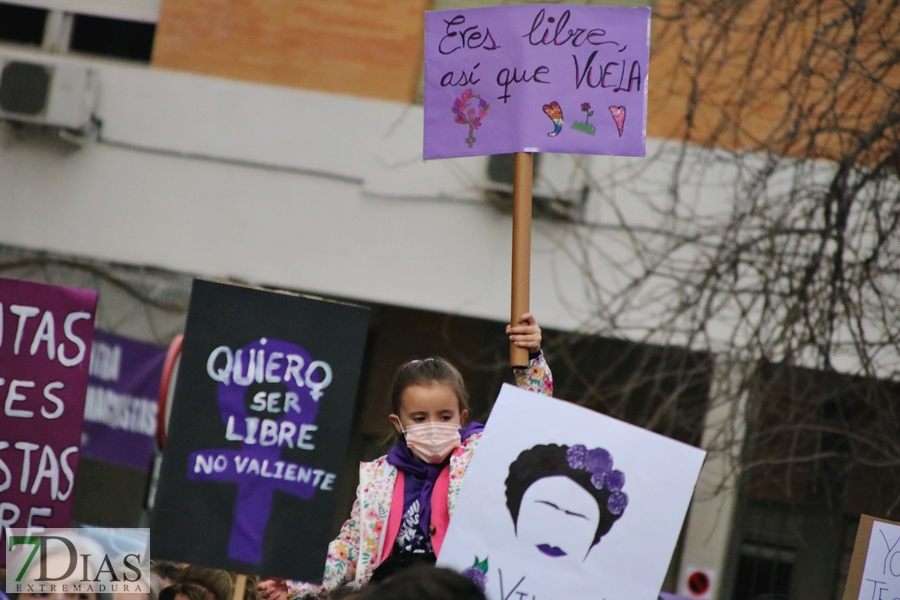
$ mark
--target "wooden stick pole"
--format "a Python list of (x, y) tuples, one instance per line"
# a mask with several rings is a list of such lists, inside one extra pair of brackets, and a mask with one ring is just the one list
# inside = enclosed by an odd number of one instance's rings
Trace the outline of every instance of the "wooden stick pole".
[[(513, 208), (511, 314), (511, 325), (516, 326), (519, 316), (530, 311), (530, 276), (533, 160), (532, 153), (519, 152), (515, 154), (514, 171)], [(528, 366), (528, 350), (510, 344), (510, 366)]]
[(243, 600), (244, 598), (247, 578), (246, 574), (237, 574), (235, 580), (234, 585), (233, 600)]

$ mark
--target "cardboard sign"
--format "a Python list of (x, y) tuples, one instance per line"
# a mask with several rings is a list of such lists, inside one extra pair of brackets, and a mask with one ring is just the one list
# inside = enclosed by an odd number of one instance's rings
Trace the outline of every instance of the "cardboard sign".
[(368, 309), (291, 294), (195, 280), (190, 303), (161, 474), (152, 519), (151, 552), (154, 557), (204, 565), (239, 572), (320, 582), (336, 506), (335, 491), (350, 429), (368, 322)]
[(0, 402), (0, 538), (5, 548), (5, 529), (20, 527), (68, 527), (83, 419), (97, 292), (0, 278)]
[(894, 599), (900, 597), (900, 523), (878, 519), (862, 514), (851, 559), (843, 600)]
[(650, 8), (549, 5), (512, 5), (496, 7), (428, 12), (425, 20), (424, 159), (520, 152), (545, 152), (645, 156)]
[(151, 464), (155, 443), (158, 396), (163, 364), (166, 356), (166, 349), (96, 330), (90, 364), (90, 376), (86, 402), (81, 452), (83, 457), (146, 472)]
[(469, 468), (437, 564), (463, 571), (484, 587), (488, 599), (529, 598), (599, 598), (609, 600), (657, 600), (706, 452), (566, 402), (507, 386), (502, 389)]

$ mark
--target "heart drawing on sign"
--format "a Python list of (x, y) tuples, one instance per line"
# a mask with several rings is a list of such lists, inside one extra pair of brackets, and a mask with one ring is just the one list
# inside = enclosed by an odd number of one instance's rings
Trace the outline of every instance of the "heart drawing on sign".
[(609, 110), (616, 124), (620, 138), (623, 134), (624, 126), (626, 114), (626, 110), (624, 106), (610, 106)]
[(544, 113), (549, 117), (554, 125), (554, 131), (547, 134), (550, 137), (554, 137), (558, 135), (562, 129), (564, 123), (562, 111), (560, 106), (557, 101), (552, 101), (549, 105), (545, 104), (542, 108)]

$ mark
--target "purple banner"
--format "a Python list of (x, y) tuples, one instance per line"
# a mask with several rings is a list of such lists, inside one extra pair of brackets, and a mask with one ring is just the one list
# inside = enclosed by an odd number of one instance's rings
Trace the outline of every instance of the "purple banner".
[[(0, 278), (0, 419), (0, 542), (5, 547), (5, 528), (34, 527), (61, 528), (70, 526), (70, 514), (84, 410), (97, 292)], [(0, 564), (5, 564), (5, 553), (0, 552)]]
[(427, 12), (425, 26), (424, 159), (522, 152), (544, 152), (640, 156), (645, 154), (650, 8), (547, 5), (522, 5)]
[(90, 365), (90, 376), (86, 402), (81, 451), (83, 457), (144, 471), (149, 468), (154, 450), (159, 387), (166, 354), (166, 349), (96, 330)]

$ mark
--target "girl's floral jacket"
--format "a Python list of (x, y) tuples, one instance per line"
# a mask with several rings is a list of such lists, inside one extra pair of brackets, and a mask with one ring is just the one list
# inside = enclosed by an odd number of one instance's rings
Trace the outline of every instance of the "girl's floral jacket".
[[(344, 524), (338, 537), (329, 546), (323, 584), (318, 585), (292, 581), (287, 582), (289, 596), (293, 599), (315, 596), (347, 583), (357, 586), (366, 583), (385, 552), (385, 536), (398, 470), (382, 456), (374, 461), (360, 464), (360, 482), (350, 518)], [(449, 465), (449, 487), (447, 493), (448, 512), (452, 515), (458, 496), (463, 477), (482, 434), (476, 432), (451, 453)], [(552, 396), (552, 375), (542, 353), (531, 358), (529, 367), (514, 369), (517, 384), (520, 388)]]

